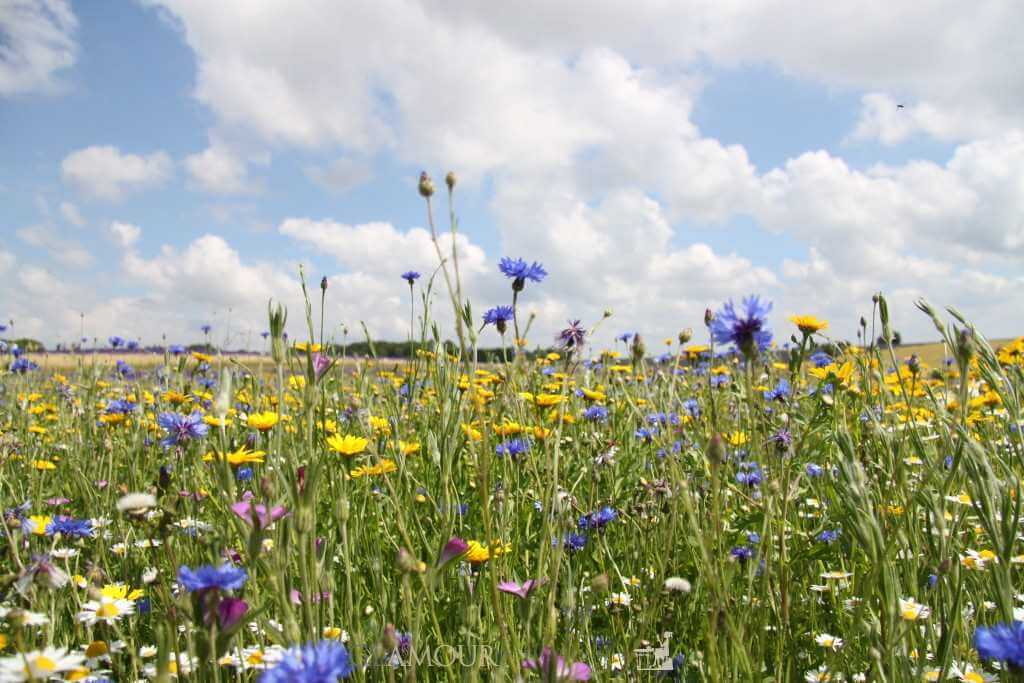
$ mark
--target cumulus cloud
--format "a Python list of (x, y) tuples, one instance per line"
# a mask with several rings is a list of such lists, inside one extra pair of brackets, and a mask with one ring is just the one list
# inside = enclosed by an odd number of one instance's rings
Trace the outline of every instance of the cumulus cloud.
[(308, 178), (330, 192), (335, 193), (344, 193), (369, 181), (373, 176), (372, 168), (366, 163), (357, 161), (346, 157), (341, 157), (325, 165), (319, 166), (315, 165), (305, 167), (304, 172)]
[[(259, 185), (250, 178), (248, 172), (248, 159), (218, 139), (212, 137), (210, 146), (202, 152), (187, 156), (183, 162), (191, 183), (194, 188), (211, 193), (224, 195), (249, 194), (258, 191)], [(262, 159), (261, 163), (267, 163), (269, 159)]]
[(78, 48), (75, 38), (77, 21), (69, 3), (64, 0), (0, 0), (0, 95), (12, 95), (36, 92), (53, 92), (58, 88), (57, 73), (75, 64)]
[(113, 221), (108, 228), (108, 233), (115, 243), (122, 248), (128, 248), (135, 244), (141, 236), (142, 231), (138, 226), (123, 222)]
[(157, 151), (145, 156), (122, 152), (115, 146), (92, 146), (70, 153), (61, 163), (62, 178), (68, 183), (93, 197), (109, 200), (117, 200), (132, 191), (161, 184), (170, 177), (174, 163), (164, 151)]
[(77, 242), (63, 238), (51, 227), (41, 224), (24, 227), (18, 230), (17, 235), (20, 240), (30, 246), (42, 250), (45, 255), (64, 265), (81, 268), (89, 265), (92, 261), (92, 256), (90, 252)]
[(65, 202), (60, 203), (60, 212), (65, 221), (77, 227), (81, 227), (85, 225), (86, 222), (76, 205), (70, 202)]

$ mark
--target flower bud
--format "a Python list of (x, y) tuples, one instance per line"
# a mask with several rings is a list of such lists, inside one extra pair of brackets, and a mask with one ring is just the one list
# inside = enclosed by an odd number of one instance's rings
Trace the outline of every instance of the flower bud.
[(394, 624), (388, 623), (385, 627), (381, 639), (381, 645), (384, 652), (389, 653), (394, 651), (398, 648), (399, 640)]
[(419, 179), (418, 190), (421, 196), (428, 199), (434, 194), (434, 185), (430, 177), (425, 170), (423, 171)]
[(457, 177), (453, 171), (449, 171), (445, 177), (445, 181), (450, 193), (454, 188), (457, 182)]
[(607, 573), (602, 573), (593, 577), (591, 581), (591, 590), (596, 595), (606, 594), (610, 589), (610, 579)]
[(715, 433), (708, 442), (705, 453), (708, 462), (713, 465), (718, 465), (724, 462), (726, 458), (726, 451), (724, 441), (719, 433)]
[(691, 328), (687, 328), (679, 332), (678, 337), (680, 345), (684, 345), (690, 341), (693, 337), (693, 332)]
[(326, 276), (323, 276), (320, 285), (321, 290), (325, 293), (328, 287), (328, 280)]
[(400, 571), (404, 573), (420, 573), (425, 571), (425, 564), (414, 556), (406, 548), (400, 548), (396, 558), (396, 564)]
[(704, 322), (706, 327), (710, 327), (715, 317), (714, 312), (710, 308), (706, 308), (704, 316)]

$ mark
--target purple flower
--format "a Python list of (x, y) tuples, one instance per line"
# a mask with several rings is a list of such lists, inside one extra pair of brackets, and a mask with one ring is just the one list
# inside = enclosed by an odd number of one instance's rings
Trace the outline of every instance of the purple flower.
[(201, 413), (197, 411), (189, 415), (184, 415), (168, 412), (161, 413), (157, 420), (159, 425), (167, 432), (167, 436), (160, 443), (166, 448), (175, 445), (179, 445), (189, 440), (195, 440), (205, 437), (208, 431), (208, 425), (203, 422)]
[(545, 647), (538, 659), (531, 659), (523, 660), (522, 664), (524, 668), (539, 672), (545, 681), (589, 681), (592, 673), (590, 666), (583, 662), (567, 663), (564, 657), (560, 655), (554, 656), (549, 648)]
[(11, 372), (21, 374), (38, 369), (39, 366), (34, 362), (24, 357), (17, 358), (10, 364), (9, 369)]
[(556, 337), (556, 341), (563, 349), (570, 350), (581, 348), (585, 341), (586, 335), (586, 331), (581, 325), (579, 320), (569, 321), (569, 327), (562, 330)]
[(546, 579), (542, 579), (536, 580), (527, 580), (520, 584), (514, 581), (501, 581), (498, 585), (498, 590), (515, 595), (525, 600), (533, 590), (544, 583)]
[(264, 529), (274, 522), (288, 515), (288, 511), (282, 506), (276, 506), (268, 511), (267, 507), (261, 504), (253, 505), (248, 501), (241, 501), (230, 506), (233, 513), (244, 521), (250, 526), (254, 526), (254, 519), (258, 529)]
[(737, 312), (734, 302), (730, 300), (715, 315), (710, 327), (711, 336), (716, 343), (723, 344), (732, 343), (748, 357), (756, 350), (764, 351), (771, 344), (772, 334), (767, 328), (767, 315), (771, 310), (773, 304), (759, 300), (759, 296), (753, 295), (742, 299), (741, 310)]
[(204, 565), (193, 570), (184, 564), (180, 567), (178, 573), (178, 581), (190, 592), (203, 591), (212, 589), (233, 590), (240, 588), (247, 581), (247, 572), (243, 569), (225, 563), (218, 568), (211, 565)]
[(323, 354), (317, 353), (313, 355), (313, 366), (315, 379), (319, 381), (334, 364), (334, 360)]
[(47, 526), (45, 530), (46, 534), (50, 536), (60, 534), (66, 537), (75, 538), (93, 537), (93, 530), (92, 521), (88, 519), (81, 519), (77, 520), (68, 516), (56, 516)]
[(420, 276), (419, 272), (409, 270), (403, 273), (402, 273), (401, 277), (408, 282), (410, 288), (414, 283)]
[(442, 550), (435, 565), (436, 569), (440, 570), (453, 560), (465, 554), (469, 547), (468, 543), (463, 539), (456, 537), (452, 537), (446, 544)]
[(230, 597), (226, 597), (218, 604), (217, 609), (218, 619), (221, 629), (226, 629), (230, 628), (243, 618), (248, 611), (248, 604), (242, 599)]
[(523, 454), (528, 452), (531, 444), (528, 440), (517, 438), (500, 443), (495, 447), (496, 455), (501, 456), (507, 455), (514, 460)]

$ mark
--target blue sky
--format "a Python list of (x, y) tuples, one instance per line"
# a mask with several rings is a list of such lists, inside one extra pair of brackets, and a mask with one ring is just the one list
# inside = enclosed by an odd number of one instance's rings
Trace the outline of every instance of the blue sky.
[[(849, 338), (873, 291), (888, 291), (908, 338), (933, 337), (929, 322), (912, 310), (916, 296), (958, 306), (994, 337), (1021, 332), (1001, 311), (1020, 305), (1024, 145), (1014, 112), (1024, 98), (1021, 76), (1005, 65), (1016, 50), (1001, 34), (1021, 10), (1011, 3), (993, 5), (1006, 21), (980, 23), (972, 45), (935, 27), (970, 20), (953, 2), (852, 14), (836, 8), (797, 12), (784, 3), (723, 14), (716, 4), (694, 0), (674, 10), (643, 2), (630, 9), (600, 2), (586, 18), (559, 4), (547, 5), (542, 28), (523, 13), (397, 0), (341, 8), (329, 2), (210, 5), (203, 2), (49, 3), (18, 0), (0, 9), (0, 41), (9, 48), (0, 67), (0, 275), (9, 283), (0, 294), (0, 311), (23, 333), (54, 343), (74, 339), (84, 312), (88, 336), (194, 341), (203, 322), (233, 320), (231, 344), (243, 344), (262, 328), (267, 297), (296, 306), (298, 264), (314, 279), (330, 276), (332, 324), (357, 329), (362, 320), (381, 338), (405, 336), (409, 303), (399, 272), (436, 266), (415, 178), (426, 167), (439, 185), (450, 167), (461, 177), (456, 195), (467, 286), (477, 310), (508, 301), (508, 289), (495, 265), (503, 254), (542, 260), (552, 276), (527, 297), (541, 344), (569, 318), (595, 321), (606, 307), (616, 311), (610, 326), (662, 336), (699, 324), (703, 308), (756, 291), (773, 300), (778, 337), (786, 338), (788, 313), (813, 313), (831, 319), (834, 336)], [(904, 46), (930, 44), (935, 57), (922, 61)], [(756, 30), (767, 12), (780, 21), (773, 33)]]

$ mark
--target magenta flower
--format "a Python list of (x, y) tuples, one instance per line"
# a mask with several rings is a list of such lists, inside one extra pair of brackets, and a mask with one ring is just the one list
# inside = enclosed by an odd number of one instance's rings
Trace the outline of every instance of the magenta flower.
[(522, 664), (524, 668), (536, 671), (542, 675), (546, 681), (589, 681), (592, 673), (591, 668), (586, 663), (580, 662), (568, 664), (562, 655), (553, 656), (550, 648), (545, 647), (539, 659), (531, 659), (523, 660)]
[(248, 604), (243, 600), (238, 598), (228, 597), (221, 600), (217, 607), (220, 629), (229, 629), (245, 616), (248, 611)]
[(313, 355), (313, 367), (316, 381), (319, 381), (333, 365), (334, 361), (325, 355), (317, 353)]
[(231, 510), (251, 527), (257, 522), (257, 528), (261, 530), (267, 527), (274, 522), (289, 514), (283, 506), (278, 506), (273, 508), (268, 511), (267, 507), (261, 504), (254, 505), (248, 501), (241, 501), (231, 505)]
[(514, 581), (503, 581), (499, 582), (498, 587), (500, 591), (515, 595), (522, 599), (526, 599), (531, 591), (546, 581), (543, 578), (536, 581), (532, 579), (525, 581), (521, 584)]
[(445, 545), (435, 565), (437, 570), (444, 568), (448, 563), (457, 558), (462, 556), (468, 550), (469, 546), (465, 540), (457, 537), (452, 537)]

